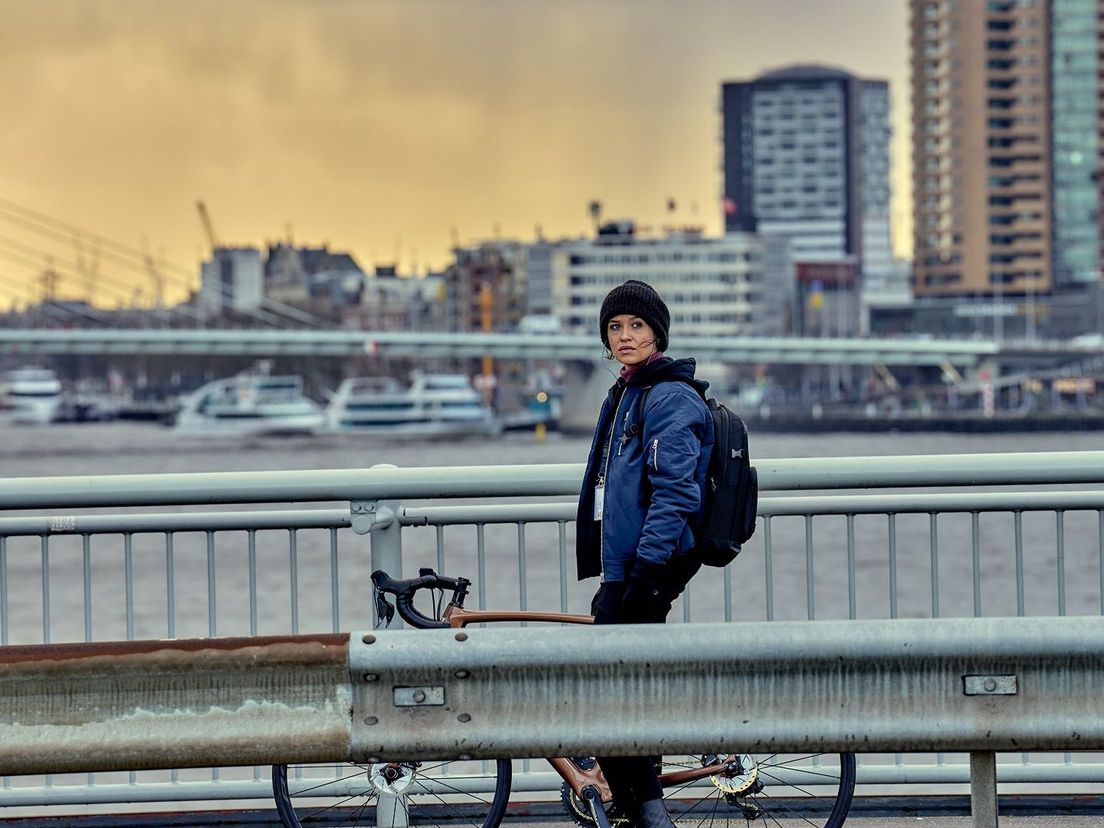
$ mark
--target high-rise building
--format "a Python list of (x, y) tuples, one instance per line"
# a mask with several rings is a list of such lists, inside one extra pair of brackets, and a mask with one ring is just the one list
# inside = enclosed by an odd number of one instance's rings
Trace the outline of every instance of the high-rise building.
[(914, 260), (914, 292), (918, 296), (964, 296), (1036, 295), (1085, 285), (1100, 279), (1100, 78), (1103, 0), (911, 0)]
[[(894, 274), (890, 236), (889, 94), (887, 81), (862, 79), (842, 70), (818, 66), (792, 66), (761, 75), (751, 80), (722, 84), (724, 164), (724, 210), (726, 231), (755, 232), (765, 237), (786, 236), (795, 262), (816, 265), (851, 265), (856, 277), (845, 281), (854, 301), (856, 291), (885, 292)], [(844, 290), (844, 280), (832, 285), (811, 285), (814, 290)]]

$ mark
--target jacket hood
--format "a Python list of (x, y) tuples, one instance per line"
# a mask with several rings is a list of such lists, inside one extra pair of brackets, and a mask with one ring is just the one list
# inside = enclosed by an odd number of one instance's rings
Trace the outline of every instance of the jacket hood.
[(693, 357), (678, 359), (665, 356), (652, 363), (642, 367), (626, 384), (635, 386), (650, 385), (666, 381), (680, 381), (692, 386), (703, 398), (709, 386), (707, 381), (695, 378), (696, 361)]

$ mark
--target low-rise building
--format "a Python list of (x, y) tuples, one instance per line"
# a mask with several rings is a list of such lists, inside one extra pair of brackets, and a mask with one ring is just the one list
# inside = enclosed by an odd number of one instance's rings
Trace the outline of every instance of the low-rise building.
[(265, 265), (265, 295), (274, 300), (293, 305), (302, 305), (312, 302), (333, 306), (342, 306), (358, 302), (366, 279), (365, 272), (350, 253), (330, 250), (327, 244), (320, 247), (297, 247), (287, 243), (278, 243), (269, 247)]
[(670, 308), (672, 336), (780, 335), (788, 332), (793, 320), (794, 273), (786, 239), (768, 240), (752, 233), (732, 232), (720, 237), (705, 237), (698, 228), (670, 228), (662, 235), (653, 237), (642, 235), (631, 221), (604, 223), (595, 238), (559, 243), (553, 257), (553, 312), (559, 317), (564, 331), (595, 332), (601, 302), (610, 289), (628, 279), (638, 279), (655, 286)]
[(342, 325), (349, 328), (376, 331), (428, 331), (441, 330), (444, 325), (444, 277), (440, 274), (430, 274), (423, 276), (401, 276), (394, 265), (377, 265), (373, 274), (364, 279), (357, 302), (343, 305), (340, 309)]
[(260, 251), (253, 247), (216, 247), (212, 253), (212, 258), (201, 263), (201, 287), (198, 299), (199, 307), (208, 313), (217, 314), (228, 312), (248, 312), (260, 308), (264, 299), (264, 269)]

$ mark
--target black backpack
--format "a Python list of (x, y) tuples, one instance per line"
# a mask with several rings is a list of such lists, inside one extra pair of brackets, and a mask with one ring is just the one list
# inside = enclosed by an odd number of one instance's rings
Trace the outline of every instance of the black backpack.
[[(707, 470), (702, 521), (695, 531), (696, 544), (692, 552), (706, 566), (725, 567), (741, 552), (741, 545), (752, 537), (756, 527), (758, 491), (757, 471), (750, 461), (747, 426), (738, 415), (713, 398), (703, 398), (714, 424), (714, 441)], [(643, 416), (644, 406), (651, 387), (647, 387), (641, 396), (639, 411)]]

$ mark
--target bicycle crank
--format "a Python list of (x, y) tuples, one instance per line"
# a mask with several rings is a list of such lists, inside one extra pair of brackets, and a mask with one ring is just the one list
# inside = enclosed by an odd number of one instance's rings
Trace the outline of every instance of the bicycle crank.
[[(595, 828), (590, 806), (578, 797), (567, 783), (562, 783), (561, 788), (561, 802), (565, 810), (574, 823), (585, 828)], [(626, 825), (628, 821), (627, 817), (620, 813), (615, 804), (607, 810), (609, 823), (615, 828)]]

